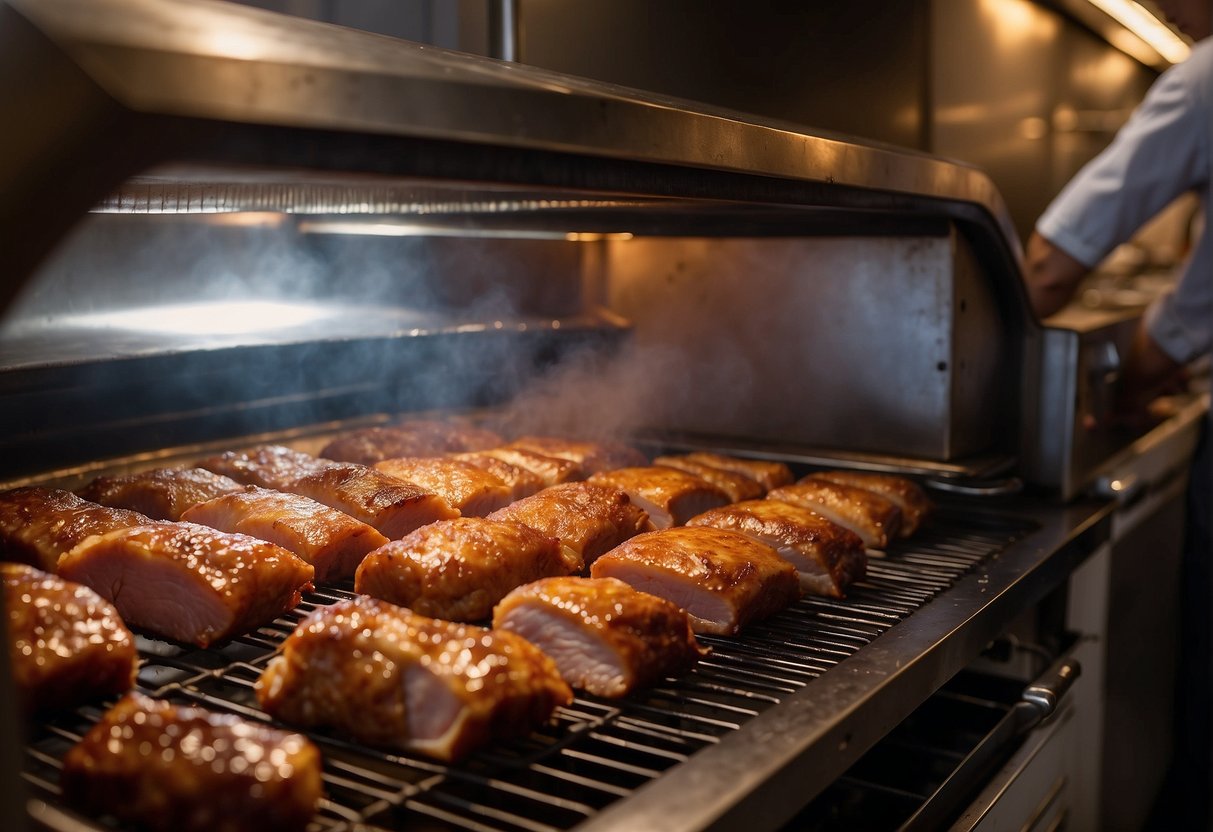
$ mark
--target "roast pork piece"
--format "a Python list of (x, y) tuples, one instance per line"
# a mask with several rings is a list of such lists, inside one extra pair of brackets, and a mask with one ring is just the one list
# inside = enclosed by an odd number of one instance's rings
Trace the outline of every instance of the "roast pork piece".
[(367, 428), (346, 432), (324, 447), (319, 456), (334, 460), (371, 465), (386, 459), (413, 456), (430, 456), (448, 452), (477, 450), (502, 444), (503, 438), (492, 431), (463, 422), (422, 419), (412, 419), (392, 425)]
[(555, 707), (570, 703), (573, 694), (550, 658), (524, 639), (512, 633), (436, 620), (379, 600), (363, 596), (319, 608), (305, 618), (283, 644), (282, 652), (271, 660), (255, 687), (262, 709), (283, 722), (308, 727), (329, 727), (368, 744), (401, 749), (446, 761), (455, 761), (493, 739), (525, 735), (550, 716)]
[(146, 524), (88, 538), (63, 557), (60, 563), (60, 576), (89, 586), (113, 603), (127, 625), (165, 638), (202, 647), (247, 632), (296, 607), (304, 590), (312, 589), (313, 567), (282, 547), (246, 535), (226, 533), (190, 522)]
[(632, 502), (624, 491), (607, 485), (584, 482), (575, 482), (550, 487), (493, 513), (488, 519), (520, 522), (558, 540), (571, 561), (581, 565), (572, 571), (579, 571), (600, 555), (633, 536), (652, 528), (647, 514)]
[(772, 615), (801, 596), (796, 568), (771, 548), (738, 532), (707, 527), (676, 527), (636, 536), (596, 560), (590, 570), (594, 578), (618, 578), (638, 589), (669, 600), (689, 613), (695, 633), (735, 635), (747, 623)]
[(425, 524), (459, 515), (443, 499), (420, 488), (363, 465), (332, 462), (281, 446), (262, 446), (247, 452), (231, 452), (199, 462), (201, 466), (244, 483), (306, 496), (368, 524), (390, 539), (396, 539)]
[(513, 490), (495, 475), (470, 463), (449, 457), (405, 457), (388, 459), (374, 464), (377, 470), (410, 483), (445, 500), (451, 509), (465, 516), (482, 517), (513, 501)]
[(0, 493), (0, 560), (14, 561), (29, 564), (48, 572), (56, 572), (60, 557), (89, 536), (150, 522), (150, 518), (133, 511), (110, 508), (82, 499), (69, 491), (36, 487), (24, 487)]
[(737, 502), (764, 497), (766, 490), (759, 482), (751, 477), (723, 468), (718, 468), (691, 460), (685, 456), (659, 456), (652, 461), (654, 465), (677, 469), (698, 476), (724, 491), (728, 495), (730, 502)]
[(758, 482), (766, 491), (790, 484), (794, 481), (790, 468), (782, 462), (742, 458), (707, 452), (693, 452), (684, 456), (689, 461), (743, 474)]
[(900, 510), (892, 501), (874, 492), (853, 486), (806, 478), (792, 485), (782, 487), (768, 493), (767, 498), (807, 508), (856, 533), (868, 547), (883, 549), (897, 533), (901, 515)]
[(478, 453), (495, 458), (528, 471), (539, 477), (545, 487), (576, 481), (584, 480), (587, 475), (582, 469), (580, 465), (572, 460), (515, 447), (495, 447), (483, 450)]
[(572, 461), (578, 465), (586, 476), (602, 471), (626, 467), (648, 466), (648, 459), (636, 449), (620, 442), (580, 441), (547, 436), (523, 436), (509, 443), (508, 447), (519, 448)]
[(7, 627), (8, 650), (18, 701), (26, 712), (50, 710), (72, 706), (96, 697), (125, 693), (134, 685), (138, 659), (134, 639), (114, 607), (89, 588), (23, 564), (0, 563)]
[(684, 524), (690, 518), (709, 509), (730, 503), (728, 494), (701, 477), (677, 469), (654, 466), (622, 468), (594, 474), (589, 482), (612, 486), (625, 491), (634, 503), (646, 512), (655, 528), (662, 529)]
[(198, 707), (179, 706), (132, 693), (120, 701), (65, 755), (61, 783), (67, 801), (87, 813), (112, 815), (124, 825), (154, 832), (292, 832), (304, 830), (313, 817), (322, 794), (321, 759), (318, 750), (306, 737), (257, 724), (233, 715), (215, 713)]
[(387, 538), (369, 525), (314, 500), (300, 495), (249, 486), (241, 486), (239, 491), (197, 505), (185, 512), (182, 519), (222, 531), (246, 534), (281, 546), (313, 566), (317, 582), (351, 578), (365, 555), (388, 542)]
[(501, 480), (511, 491), (511, 501), (524, 498), (537, 492), (547, 485), (556, 483), (547, 483), (537, 474), (519, 465), (510, 463), (503, 459), (483, 451), (451, 454), (453, 458), (473, 465), (486, 471)]
[(664, 677), (681, 674), (689, 670), (707, 651), (697, 644), (687, 613), (672, 602), (637, 590), (622, 581), (611, 578), (553, 577), (526, 584), (509, 593), (494, 609), (493, 627), (517, 633), (538, 647), (555, 661), (562, 676), (571, 686), (601, 697), (618, 698)]
[(331, 460), (318, 458), (306, 453), (279, 445), (262, 445), (247, 451), (230, 451), (198, 461), (198, 467), (226, 476), (240, 483), (276, 490), (289, 491), (292, 484), (305, 476), (320, 472), (336, 464)]
[(923, 488), (917, 483), (906, 477), (882, 473), (839, 470), (814, 472), (806, 479), (827, 481), (860, 488), (875, 492), (895, 503), (901, 511), (901, 522), (899, 526), (899, 536), (907, 537), (913, 534), (930, 514), (931, 502)]
[(136, 511), (154, 520), (178, 521), (187, 509), (220, 496), (243, 490), (241, 483), (203, 468), (158, 468), (127, 475), (98, 477), (77, 493), (83, 498), (103, 505)]
[(455, 621), (486, 621), (492, 614), (493, 605), (518, 585), (549, 576), (565, 575), (580, 567), (580, 558), (566, 555), (557, 540), (520, 523), (479, 518), (461, 518), (429, 524), (371, 553), (357, 570), (355, 591), (404, 606), (424, 615)]
[(854, 533), (806, 508), (773, 500), (760, 500), (745, 501), (710, 510), (688, 521), (688, 526), (706, 526), (737, 531), (773, 548), (779, 555), (794, 565), (798, 572), (802, 591), (811, 594), (842, 598), (848, 585), (866, 575), (867, 554), (862, 540)]

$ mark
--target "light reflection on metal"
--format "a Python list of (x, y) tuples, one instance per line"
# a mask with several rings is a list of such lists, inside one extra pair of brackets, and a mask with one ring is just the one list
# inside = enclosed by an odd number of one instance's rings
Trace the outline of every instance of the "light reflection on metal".
[(1133, 0), (1088, 0), (1095, 6), (1106, 13), (1147, 44), (1166, 60), (1172, 63), (1178, 63), (1186, 59), (1190, 53), (1190, 46), (1173, 31), (1170, 27), (1141, 5)]
[(624, 241), (633, 239), (633, 234), (629, 232), (610, 232), (606, 233), (590, 232), (570, 232), (565, 235), (565, 239), (572, 242)]
[(300, 233), (392, 237), (412, 237), (417, 236), (440, 237), (470, 237), (551, 240), (566, 240), (566, 233), (557, 231), (487, 229), (412, 223), (382, 222), (365, 222), (334, 220), (307, 220), (299, 224)]
[(118, 329), (135, 332), (187, 335), (226, 335), (263, 332), (276, 329), (286, 329), (316, 322), (333, 314), (320, 305), (268, 301), (245, 301), (166, 305), (135, 309), (66, 316), (55, 319), (57, 326), (91, 328)]
[(593, 232), (571, 232), (525, 229), (497, 229), (475, 228), (457, 224), (441, 225), (426, 223), (382, 221), (332, 220), (303, 220), (299, 225), (300, 233), (393, 237), (410, 237), (414, 236), (554, 240), (577, 242), (615, 241), (632, 239), (633, 234), (626, 232), (605, 233)]

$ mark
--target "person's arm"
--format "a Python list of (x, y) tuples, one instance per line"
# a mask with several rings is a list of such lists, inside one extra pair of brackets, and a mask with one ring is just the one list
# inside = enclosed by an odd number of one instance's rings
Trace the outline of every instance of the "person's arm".
[(1037, 232), (1033, 232), (1029, 238), (1025, 254), (1025, 270), (1024, 277), (1031, 307), (1039, 317), (1044, 318), (1060, 310), (1070, 299), (1081, 280), (1089, 271), (1088, 267)]
[(1187, 387), (1188, 379), (1186, 367), (1166, 353), (1149, 333), (1144, 319), (1137, 327), (1128, 353), (1123, 361), (1116, 402), (1116, 421), (1131, 427), (1139, 427), (1152, 421), (1147, 406), (1160, 396), (1182, 392)]

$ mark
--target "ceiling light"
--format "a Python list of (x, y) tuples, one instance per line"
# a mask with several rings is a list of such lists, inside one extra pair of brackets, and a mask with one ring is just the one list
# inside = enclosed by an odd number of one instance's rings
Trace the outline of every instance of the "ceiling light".
[(1091, 4), (1102, 10), (1144, 41), (1165, 59), (1173, 64), (1181, 62), (1187, 58), (1190, 53), (1190, 46), (1164, 22), (1134, 0), (1089, 0)]

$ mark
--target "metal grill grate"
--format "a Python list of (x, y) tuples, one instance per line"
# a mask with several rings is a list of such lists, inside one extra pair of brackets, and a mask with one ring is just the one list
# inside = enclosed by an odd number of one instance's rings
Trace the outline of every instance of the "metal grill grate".
[[(852, 586), (845, 601), (809, 597), (734, 638), (700, 636), (712, 651), (690, 674), (658, 684), (619, 702), (581, 696), (528, 738), (494, 744), (455, 767), (363, 746), (322, 731), (308, 732), (325, 754), (325, 797), (311, 830), (383, 829), (542, 832), (570, 829), (788, 697), (904, 619), (987, 558), (999, 552), (1031, 529), (1023, 520), (967, 511), (963, 502), (943, 502), (931, 523), (911, 540), (894, 544), (885, 556), (871, 558), (867, 580)], [(141, 639), (140, 690), (162, 699), (236, 713), (253, 720), (268, 721), (257, 706), (252, 687), (274, 651), (301, 618), (316, 607), (353, 596), (351, 585), (323, 587), (307, 596), (300, 607), (272, 623), (220, 647), (203, 650)], [(34, 797), (56, 806), (61, 802), (58, 780), (63, 755), (103, 713), (101, 705), (82, 708), (31, 726), (24, 773)], [(104, 819), (93, 822), (98, 829), (116, 829)]]

